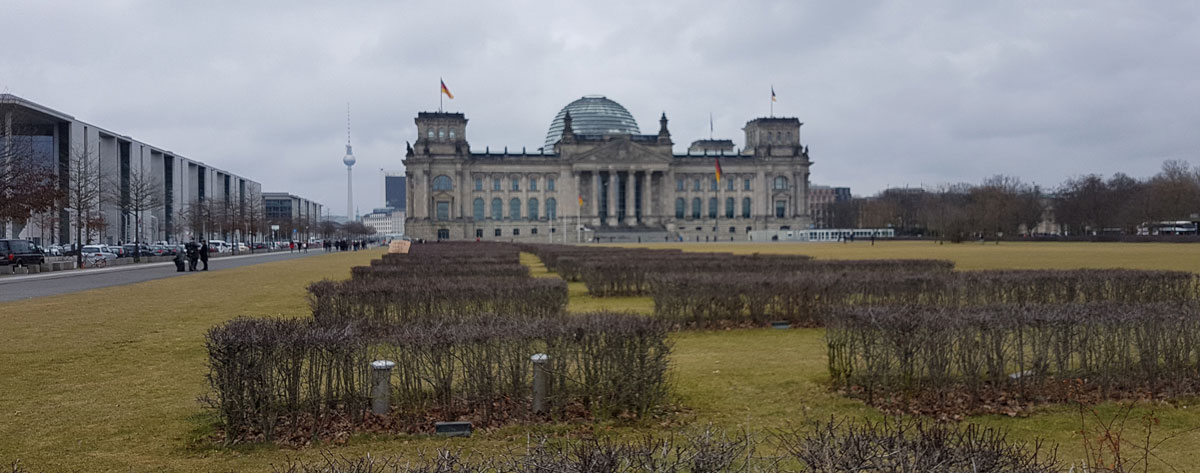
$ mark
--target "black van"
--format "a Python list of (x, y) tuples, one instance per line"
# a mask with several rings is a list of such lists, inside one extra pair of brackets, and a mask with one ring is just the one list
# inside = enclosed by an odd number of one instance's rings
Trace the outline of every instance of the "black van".
[(45, 263), (45, 255), (31, 242), (26, 240), (0, 239), (0, 266), (16, 265), (23, 266)]

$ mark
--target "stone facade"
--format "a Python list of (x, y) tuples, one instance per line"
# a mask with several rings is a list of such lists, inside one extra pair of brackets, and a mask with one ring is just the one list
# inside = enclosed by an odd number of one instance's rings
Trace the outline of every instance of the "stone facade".
[[(597, 235), (643, 235), (653, 239), (716, 240), (747, 240), (751, 230), (801, 229), (809, 226), (808, 184), (811, 161), (800, 141), (801, 122), (795, 118), (759, 118), (746, 123), (744, 150), (675, 154), (666, 116), (661, 116), (658, 134), (575, 134), (569, 112), (558, 144), (535, 153), (502, 151), (471, 151), (466, 138), (467, 119), (460, 113), (421, 112), (415, 119), (419, 134), (404, 158), (407, 185), (406, 234), (415, 238), (558, 242), (587, 241)], [(719, 185), (716, 181), (715, 168), (718, 159), (723, 173)]]

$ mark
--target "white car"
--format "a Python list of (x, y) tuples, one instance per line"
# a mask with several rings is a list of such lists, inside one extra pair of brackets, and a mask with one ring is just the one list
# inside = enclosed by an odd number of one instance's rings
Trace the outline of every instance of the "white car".
[(82, 248), (82, 258), (84, 262), (84, 267), (92, 267), (96, 265), (93, 261), (97, 259), (103, 259), (105, 266), (118, 258), (111, 248), (101, 245), (87, 245)]
[(229, 243), (222, 240), (210, 240), (208, 243), (210, 250), (210, 252), (214, 251), (220, 253), (228, 253), (232, 251), (232, 247)]

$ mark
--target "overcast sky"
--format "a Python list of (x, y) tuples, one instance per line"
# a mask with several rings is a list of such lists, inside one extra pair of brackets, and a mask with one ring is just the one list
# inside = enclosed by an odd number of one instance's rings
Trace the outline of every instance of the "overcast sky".
[(771, 86), (777, 92), (774, 115), (799, 117), (812, 156), (812, 183), (848, 186), (860, 196), (888, 187), (978, 181), (1001, 172), (1047, 187), (1084, 173), (1153, 175), (1168, 158), (1200, 163), (1200, 1), (969, 2), (777, 1), (408, 2), (32, 1), (0, 0), (4, 47), (0, 55), (0, 88), (83, 120), (262, 182), (265, 190), (297, 193), (344, 213), (345, 107), (352, 109), (357, 207), (363, 212), (382, 204), (381, 169), (401, 171), (405, 140), (415, 140), (414, 116), (438, 108), (440, 76), (455, 95), (445, 109), (466, 113), (471, 148), (538, 149), (557, 110), (582, 95), (603, 94), (629, 108), (645, 133), (656, 133), (659, 113), (666, 112), (677, 151), (708, 134), (710, 112), (717, 136), (743, 145), (742, 125), (769, 112)]

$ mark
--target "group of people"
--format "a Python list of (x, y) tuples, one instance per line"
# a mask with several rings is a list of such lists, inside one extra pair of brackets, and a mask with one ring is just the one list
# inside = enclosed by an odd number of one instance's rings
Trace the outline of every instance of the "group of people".
[[(177, 251), (173, 260), (178, 272), (185, 272), (185, 258), (187, 263), (187, 271), (208, 271), (209, 247), (208, 242), (200, 242), (192, 241), (184, 245), (184, 251)], [(201, 262), (203, 265), (203, 269), (197, 269)]]
[(343, 240), (345, 239), (336, 241), (326, 240), (323, 242), (323, 246), (326, 252), (330, 252), (335, 250), (340, 251), (357, 251), (361, 249), (366, 249), (367, 245), (366, 241), (356, 240)]

